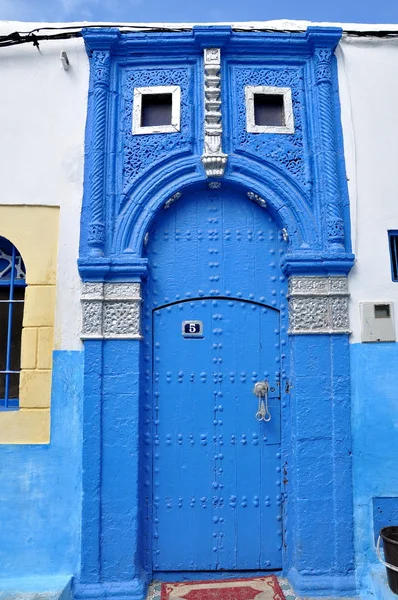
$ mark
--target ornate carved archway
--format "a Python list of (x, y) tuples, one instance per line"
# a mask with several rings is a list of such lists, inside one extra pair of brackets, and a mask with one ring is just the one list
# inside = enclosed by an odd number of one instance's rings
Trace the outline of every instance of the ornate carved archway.
[[(145, 501), (140, 488), (140, 454), (146, 450), (139, 444), (142, 369), (141, 356), (141, 282), (146, 272), (146, 261), (141, 254), (146, 233), (155, 215), (177, 194), (183, 194), (200, 181), (227, 182), (263, 200), (289, 236), (289, 250), (282, 265), (289, 282), (290, 343), (288, 349), (291, 370), (286, 395), (285, 447), (288, 513), (284, 570), (300, 593), (349, 594), (354, 592), (350, 444), (350, 404), (348, 342), (348, 292), (346, 276), (353, 263), (350, 245), (350, 228), (337, 95), (337, 77), (333, 52), (342, 32), (334, 28), (309, 28), (303, 33), (237, 32), (228, 27), (196, 27), (191, 31), (156, 33), (122, 33), (116, 29), (88, 29), (83, 33), (92, 65), (87, 133), (86, 185), (82, 217), (79, 269), (84, 282), (83, 303), (86, 377), (84, 419), (82, 563), (76, 596), (94, 598), (104, 595), (143, 598), (145, 583), (150, 573), (142, 574), (140, 558), (140, 516)], [(245, 132), (243, 98), (246, 83), (291, 86), (296, 127), (294, 134), (278, 140), (253, 138)], [(134, 86), (174, 84), (181, 87), (181, 131), (166, 137), (132, 136), (130, 124)], [(217, 57), (213, 75), (221, 79), (219, 116), (224, 126), (209, 144), (209, 116), (202, 107), (209, 60)], [(205, 58), (205, 84), (201, 86), (203, 49), (217, 49)], [(187, 59), (180, 63), (181, 51)], [(161, 55), (159, 41), (166, 53)]]

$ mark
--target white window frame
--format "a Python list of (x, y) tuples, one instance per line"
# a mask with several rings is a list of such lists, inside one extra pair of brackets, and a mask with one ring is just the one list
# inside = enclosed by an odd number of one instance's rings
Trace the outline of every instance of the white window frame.
[[(151, 87), (142, 87), (134, 89), (133, 111), (133, 118), (132, 131), (133, 135), (144, 134), (172, 133), (180, 131), (181, 95), (181, 91), (180, 86), (153, 86)], [(171, 124), (167, 125), (149, 126), (141, 126), (142, 110), (142, 97), (145, 95), (152, 95), (167, 94), (172, 94), (172, 107)]]
[[(254, 133), (290, 134), (294, 133), (294, 120), (291, 88), (264, 86), (245, 86), (246, 116), (246, 126), (247, 132)], [(285, 126), (266, 126), (256, 125), (255, 121), (254, 98), (256, 94), (267, 95), (279, 95), (283, 96), (283, 107)]]

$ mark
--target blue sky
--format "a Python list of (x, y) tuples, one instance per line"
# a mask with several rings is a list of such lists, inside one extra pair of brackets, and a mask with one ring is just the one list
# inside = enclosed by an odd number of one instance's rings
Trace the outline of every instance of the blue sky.
[(242, 21), (280, 19), (284, 18), (323, 21), (369, 23), (398, 23), (398, 0), (216, 0), (0, 0), (0, 20), (49, 21), (78, 21), (82, 20), (124, 22), (149, 22), (153, 21), (170, 22)]

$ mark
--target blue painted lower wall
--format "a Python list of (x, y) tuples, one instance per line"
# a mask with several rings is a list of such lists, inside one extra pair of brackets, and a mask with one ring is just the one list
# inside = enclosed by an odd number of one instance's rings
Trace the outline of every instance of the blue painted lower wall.
[(354, 507), (356, 560), (358, 582), (364, 598), (370, 597), (373, 585), (370, 570), (371, 565), (376, 563), (374, 521), (373, 517), (374, 507), (373, 498), (388, 497), (395, 499), (383, 503), (387, 511), (377, 515), (376, 527), (383, 526), (383, 517), (389, 525), (390, 512), (395, 513), (398, 506), (398, 344), (393, 343), (351, 344), (351, 373), (352, 403)]
[[(39, 577), (79, 573), (80, 563), (81, 479), (81, 424), (83, 377), (83, 353), (55, 351), (54, 355), (51, 438), (50, 446), (0, 446), (0, 578)], [(374, 585), (370, 570), (377, 562), (374, 544), (374, 513), (380, 503), (373, 503), (374, 498), (397, 498), (396, 505), (394, 500), (383, 503), (394, 513), (398, 506), (398, 344), (355, 344), (350, 346), (352, 403), (354, 505), (356, 561), (358, 581), (363, 598), (370, 596)], [(383, 514), (377, 514), (376, 528), (383, 525)]]
[(51, 441), (49, 445), (12, 445), (0, 446), (0, 578), (42, 577), (76, 573), (80, 563), (81, 476), (81, 412), (83, 381), (83, 352), (55, 351), (53, 361), (53, 377), (51, 419)]

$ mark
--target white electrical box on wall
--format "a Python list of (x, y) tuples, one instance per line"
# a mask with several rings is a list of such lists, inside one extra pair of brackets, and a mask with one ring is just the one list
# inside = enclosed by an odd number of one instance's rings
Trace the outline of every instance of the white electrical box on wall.
[(395, 330), (393, 307), (393, 303), (389, 302), (360, 302), (361, 329), (361, 336), (362, 342), (387, 342), (396, 341)]

